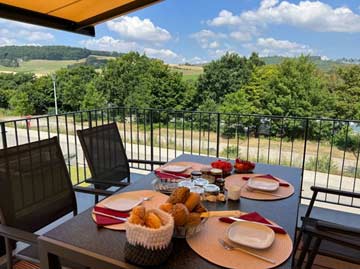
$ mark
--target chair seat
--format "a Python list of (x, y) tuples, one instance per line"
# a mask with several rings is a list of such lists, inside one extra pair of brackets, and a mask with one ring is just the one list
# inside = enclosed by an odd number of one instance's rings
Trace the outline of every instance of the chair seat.
[[(322, 255), (331, 257), (353, 263), (360, 264), (360, 248), (358, 247), (360, 242), (359, 235), (353, 234), (348, 232), (334, 231), (329, 232), (329, 230), (320, 229), (317, 225), (318, 219), (308, 218), (303, 219), (304, 225), (304, 230), (305, 234), (310, 233), (322, 239), (318, 252), (318, 253)], [(324, 221), (320, 221), (324, 224), (329, 224), (329, 227), (331, 227), (333, 223)], [(310, 245), (310, 250), (313, 250), (313, 245)], [(346, 245), (343, 245), (345, 241)]]

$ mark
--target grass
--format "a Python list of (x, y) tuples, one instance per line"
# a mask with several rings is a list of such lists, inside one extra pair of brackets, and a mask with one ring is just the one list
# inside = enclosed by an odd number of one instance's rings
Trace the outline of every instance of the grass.
[[(84, 181), (87, 176), (88, 179), (91, 175), (90, 171), (86, 166), (85, 170), (84, 171), (84, 167), (78, 167), (78, 171), (76, 167), (77, 166), (70, 166), (70, 171), (69, 171), (72, 183), (74, 185), (79, 184), (77, 183)], [(84, 183), (83, 183), (79, 185), (82, 186), (86, 186), (90, 184)], [(86, 177), (85, 176), (85, 171), (86, 169)], [(79, 177), (78, 175), (79, 172)]]
[(81, 59), (79, 60), (33, 60), (25, 61), (21, 62), (19, 67), (5, 67), (0, 65), (0, 72), (29, 72), (34, 73), (39, 76), (51, 73), (62, 68), (64, 68), (68, 66), (76, 63), (80, 63), (85, 61), (85, 59)]
[(183, 74), (183, 79), (186, 80), (196, 80), (202, 73), (203, 75), (203, 67), (199, 66), (192, 66), (184, 65), (170, 64), (169, 67), (170, 65), (171, 70), (175, 71), (180, 72)]

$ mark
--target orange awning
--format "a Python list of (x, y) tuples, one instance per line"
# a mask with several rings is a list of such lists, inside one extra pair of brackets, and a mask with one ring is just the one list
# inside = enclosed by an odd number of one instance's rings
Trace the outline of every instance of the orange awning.
[(162, 0), (0, 0), (0, 17), (4, 18), (43, 26), (93, 36), (95, 35), (95, 31), (94, 26), (99, 23), (130, 12), (161, 1)]

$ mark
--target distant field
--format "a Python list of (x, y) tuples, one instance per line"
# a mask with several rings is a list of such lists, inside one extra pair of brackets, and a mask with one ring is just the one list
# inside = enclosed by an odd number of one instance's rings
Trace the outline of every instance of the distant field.
[(203, 73), (203, 67), (199, 66), (193, 66), (183, 65), (171, 64), (169, 65), (173, 71), (181, 72), (183, 75), (184, 80), (196, 80), (199, 76), (199, 75)]
[(64, 68), (68, 66), (76, 63), (80, 63), (85, 61), (85, 58), (80, 60), (35, 60), (25, 61), (21, 63), (19, 67), (5, 67), (0, 65), (0, 72), (31, 72), (36, 74), (37, 75), (43, 75), (54, 72), (59, 69)]

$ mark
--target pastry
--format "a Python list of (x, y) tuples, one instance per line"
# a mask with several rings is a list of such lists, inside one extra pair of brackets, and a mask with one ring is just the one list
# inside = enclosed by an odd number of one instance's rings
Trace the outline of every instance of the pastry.
[(131, 213), (138, 216), (142, 219), (146, 218), (145, 217), (145, 207), (143, 206), (137, 206), (133, 208)]
[(146, 214), (145, 221), (145, 225), (150, 228), (157, 229), (161, 227), (162, 223), (161, 224), (161, 219), (154, 213), (152, 212), (150, 212)]
[(194, 208), (194, 210), (193, 211), (198, 213), (202, 213), (207, 211), (205, 207), (200, 203)]
[(201, 222), (200, 213), (193, 212), (189, 214), (187, 224), (186, 222), (186, 226), (198, 226)]
[(206, 195), (206, 200), (210, 202), (216, 202), (217, 200), (217, 196), (215, 195), (208, 195), (207, 197)]
[(168, 213), (170, 213), (173, 207), (173, 204), (169, 203), (165, 203), (161, 205), (160, 204), (160, 209)]
[(187, 199), (190, 193), (190, 192), (189, 188), (185, 187), (179, 187), (175, 189), (170, 196), (167, 202), (174, 204), (179, 203), (184, 203)]
[(189, 212), (186, 206), (185, 205), (181, 203), (178, 203), (174, 205), (172, 209), (171, 214), (173, 216), (174, 220), (175, 226), (182, 226), (186, 224), (188, 218)]
[(144, 225), (144, 219), (139, 217), (138, 215), (131, 213), (129, 218), (128, 221), (133, 224), (142, 225)]
[(194, 192), (190, 192), (189, 196), (185, 203), (185, 206), (188, 208), (189, 212), (193, 211), (193, 210), (200, 202), (200, 194)]

